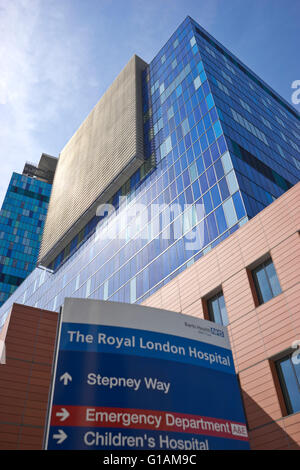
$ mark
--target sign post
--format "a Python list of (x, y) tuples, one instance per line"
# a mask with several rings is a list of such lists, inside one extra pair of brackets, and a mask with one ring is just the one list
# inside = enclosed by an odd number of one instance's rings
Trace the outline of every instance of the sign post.
[(244, 449), (249, 449), (247, 433), (241, 398), (226, 328), (205, 320), (155, 308), (112, 302), (66, 298), (62, 314), (45, 442), (45, 449), (168, 450)]

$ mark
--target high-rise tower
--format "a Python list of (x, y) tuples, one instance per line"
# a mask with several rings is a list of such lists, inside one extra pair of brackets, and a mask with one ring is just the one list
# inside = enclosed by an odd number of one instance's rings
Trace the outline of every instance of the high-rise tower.
[[(149, 65), (135, 56), (117, 78), (63, 150), (57, 166), (40, 255), (39, 263), (52, 271), (46, 274), (37, 268), (11, 299), (56, 311), (66, 296), (113, 300), (125, 302), (141, 302), (229, 236), (242, 225), (299, 181), (300, 122), (298, 112), (188, 16)], [(122, 217), (139, 204), (139, 217), (131, 217), (130, 230), (122, 224)], [(97, 214), (99, 203), (111, 203), (115, 210)], [(165, 217), (165, 210), (175, 204), (180, 213)], [(185, 243), (194, 237), (202, 242), (196, 246)], [(159, 213), (150, 210), (154, 205)], [(8, 309), (8, 303), (1, 312)]]
[[(67, 297), (137, 303), (179, 312), (227, 325), (244, 403), (251, 448), (256, 449), (299, 449), (299, 355), (296, 349), (299, 342), (299, 233), (300, 119), (296, 110), (188, 16), (149, 65), (135, 55), (129, 62), (61, 152), (55, 174), (37, 267), (31, 272), (0, 309), (0, 333), (8, 338), (23, 364), (23, 351), (30, 350), (27, 357), (28, 375), (13, 362), (10, 369), (1, 369), (3, 386), (0, 394), (11, 409), (2, 418), (4, 446), (41, 446), (44, 417), (36, 415), (36, 408), (46, 410), (53, 348), (57, 337), (57, 313)], [(14, 175), (10, 193), (16, 214), (24, 210), (18, 221), (14, 220), (6, 203), (1, 218), (2, 230), (18, 248), (16, 237), (23, 237), (26, 254), (22, 253), (22, 262), (31, 263), (28, 250), (37, 247), (39, 223), (46, 215), (37, 216), (32, 204), (45, 211), (51, 185), (32, 179), (37, 170), (27, 165), (27, 176)], [(6, 260), (0, 276), (16, 274), (4, 272), (13, 257), (4, 246)], [(42, 380), (44, 393), (36, 404), (36, 381)], [(19, 349), (20, 330), (18, 322), (23, 326), (27, 338)], [(182, 412), (190, 396), (182, 394)], [(31, 229), (18, 225), (29, 221)], [(211, 334), (218, 334), (219, 328), (212, 327)], [(19, 398), (18, 408), (10, 396)], [(28, 345), (34, 336), (34, 347)], [(19, 374), (12, 384), (11, 376)]]
[(0, 213), (0, 305), (2, 305), (36, 266), (42, 234), (46, 216), (57, 159), (43, 153), (38, 166), (30, 163), (26, 163), (22, 174), (13, 173)]

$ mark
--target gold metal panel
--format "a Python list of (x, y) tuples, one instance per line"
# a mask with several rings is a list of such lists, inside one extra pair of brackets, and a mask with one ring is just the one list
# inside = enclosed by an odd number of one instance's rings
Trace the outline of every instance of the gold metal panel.
[(41, 264), (48, 265), (71, 240), (95, 213), (97, 205), (101, 202), (106, 202), (136, 170), (144, 162), (143, 141), (142, 77), (142, 70), (148, 65), (138, 57), (133, 56), (61, 152), (56, 169), (40, 252), (39, 260)]

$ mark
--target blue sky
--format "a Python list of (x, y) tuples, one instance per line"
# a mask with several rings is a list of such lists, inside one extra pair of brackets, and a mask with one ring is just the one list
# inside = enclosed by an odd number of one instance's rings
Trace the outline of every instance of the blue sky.
[[(300, 0), (0, 0), (0, 159), (1, 163), (0, 200), (1, 205), (12, 171), (22, 172), (25, 161), (37, 162), (42, 152), (57, 156), (64, 146), (117, 75), (135, 52), (149, 63), (187, 15), (191, 16), (287, 100), (291, 104), (292, 82), (300, 79), (299, 60), (299, 32)], [(300, 111), (300, 104), (295, 107)]]

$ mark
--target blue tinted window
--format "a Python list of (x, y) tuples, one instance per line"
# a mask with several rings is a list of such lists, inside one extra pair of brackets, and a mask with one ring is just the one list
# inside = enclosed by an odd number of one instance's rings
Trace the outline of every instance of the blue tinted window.
[(222, 134), (222, 130), (221, 125), (219, 120), (217, 121), (213, 124), (213, 128), (215, 132), (216, 137), (218, 138)]
[(177, 160), (174, 165), (176, 175), (177, 177), (180, 173), (181, 175), (181, 169), (180, 160)]
[(186, 148), (190, 147), (191, 143), (191, 141), (190, 134), (187, 134), (184, 139), (186, 147)]
[(211, 166), (212, 167), (208, 168), (207, 173), (206, 171), (208, 180), (209, 186), (209, 187), (213, 186), (216, 182), (216, 179), (213, 167)]
[(180, 194), (183, 190), (183, 185), (182, 176), (179, 176), (176, 180), (178, 194)]
[(185, 188), (190, 185), (190, 181), (189, 172), (188, 170), (185, 170), (182, 175), (183, 176), (183, 180), (184, 186)]
[(231, 194), (235, 193), (239, 188), (238, 185), (234, 169), (233, 171), (232, 171), (226, 175), (226, 180)]
[(181, 206), (182, 210), (184, 210), (184, 206), (186, 202), (185, 200), (185, 196), (184, 193), (183, 193), (179, 195), (178, 199), (179, 203)]
[(194, 110), (195, 121), (197, 122), (200, 121), (201, 117), (201, 112), (199, 106), (197, 106)]
[(209, 128), (211, 125), (210, 117), (209, 114), (206, 114), (203, 119), (204, 125), (206, 130), (209, 129)]
[[(170, 166), (168, 172), (169, 176), (169, 180), (170, 182), (174, 180), (175, 176), (174, 168), (173, 164), (172, 166), (168, 165)], [(155, 185), (156, 184), (152, 185), (155, 186)]]
[(201, 195), (201, 193), (199, 183), (197, 179), (192, 185), (193, 192), (194, 196), (194, 199), (197, 200)]
[(203, 153), (203, 157), (206, 169), (207, 168), (212, 164), (212, 162), (209, 148), (208, 150), (207, 150)]
[(183, 239), (180, 239), (176, 244), (177, 251), (178, 263), (179, 266), (184, 263), (185, 259), (185, 253)]
[(231, 158), (229, 152), (226, 152), (221, 158), (222, 163), (224, 168), (224, 170), (226, 174), (230, 172), (233, 168)]
[(165, 172), (163, 175), (163, 188), (166, 188), (167, 187), (169, 183), (169, 179), (168, 172)]
[(238, 219), (240, 219), (244, 217), (246, 215), (245, 212), (244, 206), (240, 195), (240, 192), (236, 192), (232, 197), (237, 215)]
[(221, 325), (226, 326), (229, 324), (225, 301), (223, 293), (221, 292), (207, 301), (208, 310), (210, 318), (210, 320), (215, 322)]
[(207, 136), (209, 144), (210, 146), (215, 140), (214, 132), (213, 131), (211, 127), (210, 130), (209, 128), (207, 132)]
[(214, 107), (210, 110), (209, 114), (210, 113), (211, 118), (212, 122), (216, 121), (218, 118), (217, 112), (215, 107)]
[(201, 187), (202, 194), (206, 192), (208, 190), (208, 186), (206, 174), (204, 173), (203, 172), (199, 179), (200, 183), (200, 187)]
[(218, 236), (218, 232), (216, 223), (214, 213), (211, 213), (207, 218), (208, 227), (210, 235), (210, 240), (214, 240)]
[(200, 107), (202, 115), (205, 115), (207, 112), (208, 111), (206, 101), (204, 100), (200, 103)]
[(206, 218), (200, 223), (202, 224), (203, 236), (203, 246), (206, 246), (209, 242), (209, 236), (207, 226), (207, 220)]
[(227, 147), (224, 136), (222, 135), (217, 141), (219, 146), (220, 152), (220, 154), (226, 153), (225, 152), (227, 149)]
[(190, 165), (189, 169), (190, 173), (190, 177), (191, 181), (194, 181), (197, 177), (198, 176), (196, 163), (195, 162), (191, 165)]
[(222, 200), (224, 200), (230, 195), (226, 180), (227, 179), (223, 178), (219, 181), (219, 186), (221, 194)]
[(265, 269), (261, 268), (260, 268), (254, 272), (253, 275), (256, 283), (257, 291), (259, 295), (259, 299), (260, 303), (262, 303), (266, 302), (271, 299), (273, 297), (271, 288), (269, 283), (267, 277)]
[(185, 150), (185, 147), (184, 140), (181, 140), (179, 143), (179, 151), (180, 155), (184, 154)]
[(191, 146), (187, 151), (187, 159), (189, 164), (191, 164), (193, 161), (194, 160), (194, 156), (193, 151)]
[(253, 270), (252, 274), (254, 281), (258, 298), (260, 304), (264, 303), (281, 293), (281, 289), (275, 269), (275, 268), (271, 259), (263, 263)]
[(219, 155), (219, 150), (216, 142), (215, 142), (211, 145), (210, 149), (213, 161), (216, 161), (218, 158), (220, 154)]
[(196, 141), (193, 146), (194, 154), (196, 159), (200, 154), (201, 152), (200, 145), (199, 141)]
[(226, 326), (230, 323), (229, 322), (226, 307), (225, 302), (224, 295), (220, 295), (219, 298), (219, 305), (222, 322), (223, 325)]
[(220, 234), (226, 231), (227, 229), (227, 225), (224, 213), (223, 208), (222, 206), (219, 206), (216, 210), (215, 212), (218, 226)]
[(197, 141), (198, 137), (198, 133), (197, 132), (196, 127), (193, 127), (192, 131), (191, 129), (191, 135), (192, 141), (193, 143)]
[(232, 198), (228, 198), (223, 204), (223, 207), (224, 211), (228, 226), (230, 227), (234, 225), (237, 221), (237, 219), (234, 207), (232, 200)]
[(221, 205), (221, 200), (219, 191), (218, 186), (219, 185), (214, 185), (211, 190), (211, 194), (213, 202), (214, 207), (217, 207), (220, 203)]
[(203, 197), (204, 207), (205, 205), (205, 210), (206, 214), (210, 213), (211, 212), (213, 208), (211, 200), (210, 194), (208, 191)]
[(190, 129), (195, 125), (195, 120), (190, 106), (190, 102), (188, 102), (187, 105), (188, 118)]
[(197, 168), (198, 172), (198, 175), (200, 175), (204, 172), (205, 168), (204, 167), (203, 158), (200, 156), (196, 161)]
[(197, 65), (197, 69), (199, 74), (204, 70), (203, 66), (203, 62), (201, 60)]
[(176, 89), (176, 93), (177, 97), (181, 95), (182, 93), (182, 87), (180, 84)]
[(271, 262), (267, 263), (266, 262), (265, 268), (268, 278), (272, 290), (272, 294), (275, 296), (280, 294), (281, 293), (281, 289), (277, 275), (275, 269), (274, 264)]
[(196, 93), (198, 97), (199, 102), (201, 102), (204, 98), (204, 94), (201, 86), (196, 92)]
[[(180, 124), (181, 120), (179, 112), (178, 111), (175, 113), (174, 120), (175, 118), (175, 123), (176, 127)], [(180, 130), (181, 132), (181, 127)]]
[(222, 178), (224, 176), (224, 172), (222, 164), (220, 159), (216, 161), (214, 165), (215, 170), (217, 177), (218, 180)]
[(207, 103), (208, 109), (211, 109), (214, 105), (213, 97), (212, 96), (210, 92), (206, 97), (206, 101)]
[(279, 361), (277, 361), (276, 365), (284, 397), (288, 414), (296, 413), (300, 411), (300, 363), (295, 363), (290, 356), (284, 358)]
[(207, 78), (205, 73), (203, 70), (200, 74), (200, 78), (202, 83), (205, 82), (206, 78)]
[(204, 127), (203, 120), (199, 121), (199, 122), (196, 127), (197, 127), (198, 135), (201, 136), (204, 132), (205, 131)]
[(208, 144), (207, 139), (205, 134), (203, 134), (200, 139), (200, 143), (202, 151), (203, 152), (205, 151), (208, 146)]
[(170, 186), (170, 195), (172, 201), (176, 196), (177, 194), (175, 182), (173, 182)]
[[(206, 97), (210, 92), (210, 89), (208, 83), (209, 82), (204, 82), (204, 80), (206, 79), (204, 79), (201, 81), (205, 83), (203, 83), (203, 90)], [(200, 75), (201, 77), (201, 74)]]
[(180, 160), (182, 171), (187, 168), (187, 159), (186, 154), (183, 154), (180, 159)]
[(192, 204), (194, 202), (191, 187), (188, 187), (185, 192), (186, 200), (187, 204)]

